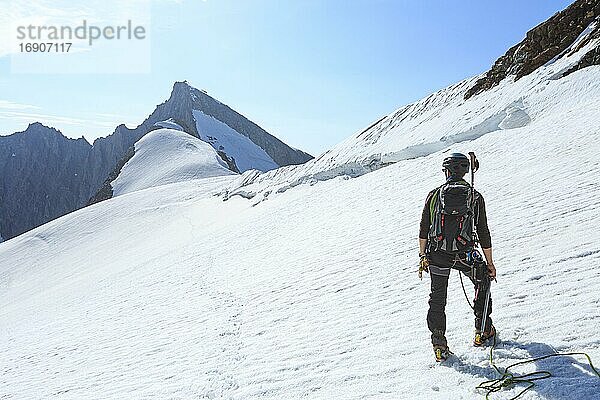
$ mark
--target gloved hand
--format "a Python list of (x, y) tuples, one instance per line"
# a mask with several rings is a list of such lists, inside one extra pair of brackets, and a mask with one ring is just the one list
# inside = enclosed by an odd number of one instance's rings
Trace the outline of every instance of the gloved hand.
[(491, 279), (495, 280), (496, 278), (496, 269), (493, 263), (488, 263), (487, 265), (488, 273)]
[(422, 277), (423, 271), (428, 272), (429, 272), (428, 267), (429, 269), (429, 259), (426, 254), (420, 254), (420, 260), (418, 274), (419, 277), (422, 281)]

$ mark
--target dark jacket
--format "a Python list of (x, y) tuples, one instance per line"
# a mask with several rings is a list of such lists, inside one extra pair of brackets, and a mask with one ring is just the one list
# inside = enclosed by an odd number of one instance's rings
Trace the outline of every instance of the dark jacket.
[[(483, 196), (475, 190), (475, 224), (477, 235), (479, 239), (479, 242), (482, 248), (491, 248), (492, 246), (491, 238), (488, 226), (485, 205)], [(423, 211), (420, 226), (419, 239), (429, 239), (429, 234), (431, 222), (430, 206), (434, 193), (440, 188), (438, 187), (430, 192), (427, 197)]]

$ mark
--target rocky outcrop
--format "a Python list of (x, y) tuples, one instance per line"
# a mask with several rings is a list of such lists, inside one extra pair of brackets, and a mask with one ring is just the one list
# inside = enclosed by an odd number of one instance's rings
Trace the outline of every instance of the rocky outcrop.
[[(492, 88), (508, 76), (513, 76), (517, 80), (529, 74), (559, 55), (565, 51), (578, 37), (600, 14), (600, 0), (577, 0), (566, 9), (556, 14), (548, 20), (529, 31), (523, 41), (509, 49), (507, 53), (498, 59), (489, 71), (468, 90), (465, 95), (466, 99)], [(597, 59), (594, 55), (590, 55), (588, 63)]]
[[(591, 50), (584, 55), (577, 64), (568, 70), (563, 74), (563, 77), (568, 75), (578, 70), (594, 65), (600, 65), (600, 46)], [(600, 40), (600, 15), (597, 19), (597, 24), (595, 32), (589, 36), (587, 40), (581, 43), (581, 47), (591, 40)]]
[(0, 228), (2, 237), (9, 239), (37, 226), (74, 210), (87, 197), (86, 164), (92, 146), (83, 138), (75, 140), (66, 138), (58, 131), (35, 122), (24, 131), (0, 138)]
[(111, 184), (118, 176), (124, 166), (135, 154), (135, 147), (133, 146), (128, 149), (128, 150), (124, 157), (120, 160), (116, 166), (104, 182), (102, 186), (96, 193), (88, 202), (87, 205), (91, 205), (111, 198), (113, 197), (113, 188)]

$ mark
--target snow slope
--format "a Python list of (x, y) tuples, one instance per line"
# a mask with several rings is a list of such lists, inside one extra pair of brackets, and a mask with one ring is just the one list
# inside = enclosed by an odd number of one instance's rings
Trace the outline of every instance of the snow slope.
[(193, 179), (227, 175), (233, 174), (212, 147), (207, 143), (179, 130), (162, 128), (151, 132), (135, 143), (135, 154), (124, 166), (119, 175), (112, 183), (114, 196), (118, 196), (123, 194), (156, 186)]
[(198, 110), (193, 110), (192, 112), (196, 123), (196, 127), (201, 139), (210, 144), (218, 151), (226, 153), (228, 157), (232, 158), (240, 172), (244, 172), (253, 169), (261, 171), (266, 171), (275, 169), (279, 167), (266, 152), (247, 137), (241, 134), (222, 122)]
[[(472, 318), (456, 276), (451, 276), (448, 310), (448, 339), (458, 359), (443, 366), (434, 366), (425, 319), (429, 283), (416, 278), (416, 234), (422, 203), (429, 189), (441, 183), (441, 152), (396, 163), (353, 179), (342, 176), (312, 185), (301, 185), (255, 205), (238, 195), (225, 202), (212, 195), (237, 179), (232, 176), (187, 181), (120, 196), (76, 212), (0, 245), (0, 394), (7, 399), (155, 398), (270, 399), (470, 399), (482, 397), (474, 386), (495, 376), (486, 350), (471, 347)], [(600, 364), (600, 337), (596, 334), (600, 316), (600, 234), (598, 230), (600, 151), (600, 69), (594, 66), (543, 86), (549, 97), (560, 96), (562, 105), (534, 104), (529, 109), (530, 123), (520, 128), (493, 131), (474, 140), (453, 145), (452, 151), (477, 151), (482, 164), (476, 183), (487, 201), (499, 275), (493, 289), (495, 322), (502, 333), (495, 360), (501, 367), (525, 358), (560, 351), (586, 351)], [(567, 357), (540, 361), (533, 367), (552, 370), (554, 377), (538, 383), (523, 399), (594, 399), (600, 391), (600, 383), (581, 358)], [(507, 399), (518, 391), (509, 389), (493, 398)]]
[[(590, 26), (562, 56), (515, 82), (510, 78), (504, 80), (499, 85), (467, 100), (463, 98), (480, 76), (470, 78), (441, 90), (415, 103), (404, 106), (377, 121), (369, 127), (356, 133), (338, 145), (305, 164), (285, 167), (262, 174), (252, 171), (243, 174), (226, 192), (228, 196), (235, 195), (254, 197), (259, 201), (273, 192), (281, 192), (300, 184), (324, 180), (343, 175), (355, 177), (399, 161), (428, 155), (445, 149), (457, 143), (473, 140), (494, 132), (503, 132), (524, 127), (543, 114), (561, 111), (565, 97), (572, 101), (583, 101), (589, 96), (597, 96), (598, 84), (592, 71), (597, 71), (598, 66), (589, 67), (582, 79), (589, 83), (589, 87), (582, 82), (561, 76), (578, 62), (590, 50), (600, 45), (600, 39), (591, 40), (584, 46), (578, 46), (599, 22), (598, 18)], [(574, 86), (581, 86), (582, 94), (573, 92)]]

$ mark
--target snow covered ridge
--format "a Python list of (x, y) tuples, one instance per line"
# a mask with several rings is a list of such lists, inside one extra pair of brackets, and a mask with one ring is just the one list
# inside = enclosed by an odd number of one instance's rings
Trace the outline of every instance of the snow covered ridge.
[(110, 184), (112, 188), (111, 197), (156, 186), (189, 180), (224, 175), (231, 175), (239, 171), (255, 170), (266, 171), (278, 168), (278, 166), (265, 151), (248, 138), (217, 119), (197, 110), (192, 111), (199, 139), (185, 132), (181, 126), (171, 118), (153, 125), (165, 128), (152, 131), (136, 142), (132, 158), (127, 161), (115, 179)]
[[(455, 144), (476, 139), (491, 133), (523, 128), (529, 125), (536, 125), (536, 119), (541, 119), (560, 108), (561, 103), (580, 101), (583, 96), (594, 98), (600, 96), (598, 73), (600, 66), (591, 66), (565, 76), (585, 55), (599, 47), (600, 43), (596, 22), (592, 22), (584, 37), (577, 38), (577, 44), (561, 57), (516, 81), (511, 77), (503, 80), (498, 86), (465, 100), (465, 94), (481, 76), (470, 78), (441, 90), (415, 103), (403, 107), (356, 134), (318, 157), (302, 165), (285, 167), (262, 174), (252, 171), (245, 173), (221, 194), (227, 199), (237, 195), (261, 201), (272, 193), (280, 193), (292, 187), (306, 183), (312, 184), (339, 176), (356, 177), (403, 160), (422, 157), (444, 150)], [(535, 134), (536, 130), (528, 129), (524, 133)]]
[(207, 143), (179, 130), (163, 128), (150, 132), (135, 144), (135, 154), (123, 167), (119, 175), (112, 183), (113, 195), (116, 196), (153, 187), (195, 179), (229, 175), (234, 175), (212, 147)]
[(153, 126), (164, 128), (172, 129), (182, 131), (184, 131), (184, 128), (180, 125), (175, 122), (173, 118), (169, 118), (168, 120), (156, 122)]

